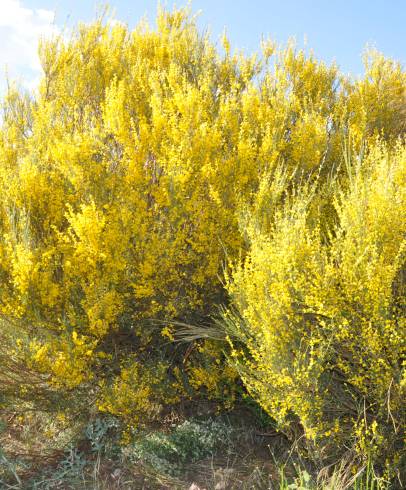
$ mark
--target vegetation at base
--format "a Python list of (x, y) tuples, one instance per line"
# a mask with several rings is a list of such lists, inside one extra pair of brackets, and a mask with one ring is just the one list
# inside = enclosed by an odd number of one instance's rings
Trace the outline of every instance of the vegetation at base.
[[(37, 414), (19, 422), (27, 430), (15, 433), (12, 444), (6, 429), (2, 434), (1, 440), (7, 447), (8, 457), (3, 452), (0, 477), (4, 488), (36, 489), (40, 490), (69, 489), (168, 489), (181, 490), (194, 487), (216, 489), (300, 489), (308, 490), (319, 489), (328, 490), (350, 488), (356, 490), (374, 490), (391, 488), (386, 481), (375, 474), (372, 465), (368, 462), (355, 473), (351, 472), (351, 465), (343, 463), (330, 473), (316, 465), (314, 461), (298, 456), (290, 442), (279, 433), (267, 430), (241, 405), (226, 415), (207, 414), (199, 417), (184, 419), (179, 413), (164, 427), (134, 432), (130, 441), (123, 442), (121, 435), (124, 428), (118, 419), (103, 416), (76, 424), (75, 436), (72, 440), (72, 423), (52, 422), (49, 416), (42, 414), (40, 422)], [(38, 428), (58, 425), (53, 444), (58, 445), (53, 452), (44, 452), (45, 445)], [(18, 456), (10, 457), (10, 446), (17, 443), (20, 450), (31, 448), (30, 452), (22, 453)]]
[(11, 84), (3, 102), (0, 143), (0, 407), (4, 427), (0, 440), (0, 479), (4, 488), (192, 488), (193, 481), (202, 488), (395, 489), (406, 485), (406, 317), (405, 313), (406, 201), (406, 75), (400, 63), (371, 50), (365, 54), (365, 75), (358, 79), (343, 76), (335, 65), (329, 66), (291, 43), (284, 47), (264, 40), (259, 53), (251, 56), (232, 50), (225, 35), (220, 47), (199, 30), (189, 9), (159, 10), (155, 28), (142, 21), (134, 30), (105, 16), (64, 35), (40, 43), (39, 52), (44, 73), (38, 89), (28, 93)]

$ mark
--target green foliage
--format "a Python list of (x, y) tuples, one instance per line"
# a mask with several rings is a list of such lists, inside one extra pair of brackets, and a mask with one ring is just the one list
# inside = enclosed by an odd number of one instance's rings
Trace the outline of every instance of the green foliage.
[(189, 420), (178, 426), (168, 434), (156, 432), (143, 436), (137, 438), (131, 447), (131, 457), (136, 461), (140, 460), (145, 464), (162, 473), (172, 475), (178, 475), (185, 471), (187, 466), (198, 461), (212, 456), (220, 449), (227, 450), (227, 444), (230, 440), (231, 433), (231, 429), (223, 423), (213, 420), (201, 422), (197, 421)]
[(110, 434), (116, 432), (120, 425), (117, 419), (110, 417), (106, 417), (102, 418), (98, 417), (87, 425), (84, 432), (85, 437), (90, 443), (92, 451), (98, 453), (105, 453), (112, 454), (111, 442), (113, 439)]
[(299, 470), (299, 474), (292, 483), (289, 483), (287, 478), (285, 476), (283, 470), (280, 473), (280, 487), (279, 485), (280, 490), (316, 490), (316, 485), (312, 483), (310, 475), (304, 469), (303, 471)]

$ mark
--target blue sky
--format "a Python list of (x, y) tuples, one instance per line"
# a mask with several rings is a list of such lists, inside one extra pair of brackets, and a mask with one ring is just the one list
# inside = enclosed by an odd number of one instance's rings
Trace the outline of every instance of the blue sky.
[[(214, 40), (218, 40), (225, 27), (234, 47), (250, 52), (257, 48), (262, 36), (269, 36), (278, 42), (285, 42), (290, 37), (295, 37), (301, 46), (306, 37), (308, 47), (312, 48), (318, 57), (328, 62), (335, 60), (344, 72), (357, 75), (362, 73), (361, 53), (367, 44), (374, 46), (388, 56), (395, 58), (404, 63), (406, 59), (406, 0), (301, 0), (194, 0), (191, 5), (194, 12), (200, 11), (199, 23), (203, 27), (209, 27)], [(0, 94), (4, 89), (4, 71), (6, 67), (11, 78), (18, 78), (25, 86), (34, 87), (41, 73), (36, 51), (38, 36), (49, 36), (60, 31), (64, 25), (72, 25), (79, 20), (88, 21), (92, 19), (100, 2), (92, 0), (0, 0)], [(157, 4), (156, 0), (110, 0), (110, 4), (116, 12), (116, 17), (133, 27), (144, 14), (153, 23)], [(187, 2), (168, 0), (162, 3), (170, 8), (175, 4), (182, 6)]]

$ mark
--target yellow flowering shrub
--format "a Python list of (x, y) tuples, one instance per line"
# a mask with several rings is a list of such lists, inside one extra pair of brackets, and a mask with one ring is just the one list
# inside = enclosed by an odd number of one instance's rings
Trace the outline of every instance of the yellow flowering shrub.
[(105, 386), (98, 402), (98, 409), (102, 412), (107, 412), (123, 418), (128, 423), (136, 426), (145, 422), (154, 420), (159, 414), (165, 404), (175, 403), (179, 398), (179, 387), (176, 381), (170, 382), (167, 374), (168, 366), (164, 363), (160, 362), (152, 364), (142, 364), (138, 361), (130, 356), (121, 367), (120, 375), (115, 378), (113, 382)]
[[(206, 34), (201, 34), (187, 8), (170, 12), (159, 10), (155, 29), (142, 22), (132, 32), (125, 24), (100, 20), (78, 26), (70, 38), (62, 36), (40, 43), (39, 52), (44, 74), (38, 88), (29, 95), (12, 86), (4, 100), (0, 137), (0, 313), (31, 325), (23, 348), (31, 368), (49, 376), (49, 383), (71, 389), (91, 381), (106, 391), (100, 406), (128, 418), (133, 411), (131, 399), (145, 400), (135, 392), (138, 381), (147, 399), (156, 384), (149, 376), (144, 358), (163, 354), (173, 360), (176, 324), (157, 333), (148, 321), (187, 321), (210, 316), (227, 297), (222, 281), (224, 263), (246, 253), (245, 229), (241, 234), (239, 210), (252, 203), (259, 210), (267, 207), (267, 187), (278, 188), (274, 169), (285, 168), (280, 177), (289, 186), (304, 176), (326, 180), (338, 169), (342, 173), (343, 138), (349, 131), (358, 147), (378, 131), (391, 141), (401, 133), (396, 109), (404, 97), (404, 74), (396, 64), (376, 54), (371, 59), (365, 80), (350, 81), (339, 74), (337, 66), (329, 66), (291, 44), (281, 49), (269, 42), (263, 43), (261, 55), (248, 56), (231, 50), (226, 37), (221, 52)], [(184, 369), (190, 377), (189, 385), (214, 397), (233, 396), (234, 370), (216, 361), (222, 351), (206, 343), (202, 351), (194, 351)], [(303, 257), (314, 242), (299, 250), (303, 237), (300, 230), (289, 230), (300, 237), (295, 250), (281, 251), (280, 268), (295, 262), (296, 248)], [(321, 206), (334, 223), (336, 216), (330, 195), (313, 206), (313, 216)], [(290, 299), (282, 285), (274, 285), (281, 293), (279, 300), (288, 306)], [(106, 369), (107, 360), (117, 368)]]
[(217, 402), (220, 409), (232, 407), (237, 395), (237, 389), (238, 373), (232, 365), (226, 361), (224, 353), (224, 343), (212, 340), (205, 340), (196, 345), (197, 352), (193, 356), (189, 356), (185, 363), (185, 368), (187, 375), (189, 385), (197, 392), (201, 392), (206, 398)]
[(360, 141), (367, 136), (380, 134), (393, 141), (400, 135), (404, 135), (405, 128), (406, 82), (406, 74), (400, 62), (386, 58), (380, 53), (374, 50), (368, 50), (364, 55), (365, 74), (363, 78), (355, 81), (343, 80), (344, 89), (342, 97), (346, 99), (345, 110), (341, 113), (349, 126), (355, 139)]
[(31, 341), (29, 345), (28, 365), (33, 368), (41, 372), (52, 375), (51, 382), (58, 387), (69, 388), (73, 388), (79, 385), (83, 382), (92, 379), (93, 376), (91, 368), (92, 359), (95, 355), (94, 350), (97, 342), (91, 341), (84, 336), (78, 336), (77, 332), (73, 331), (70, 339), (65, 335), (59, 337), (53, 341), (49, 340), (42, 342), (35, 340)]
[[(381, 456), (401, 450), (406, 427), (405, 420), (404, 360), (406, 349), (405, 285), (404, 280), (406, 240), (406, 146), (399, 144), (392, 148), (378, 141), (368, 149), (365, 158), (354, 157), (348, 169), (348, 181), (336, 186), (331, 200), (338, 218), (327, 234), (322, 232), (321, 222), (324, 218), (321, 207), (316, 214), (314, 204), (323, 200), (325, 187), (322, 183), (297, 185), (293, 192), (286, 189), (282, 204), (272, 205), (280, 195), (280, 186), (269, 187), (269, 207), (253, 207), (252, 214), (243, 221), (249, 242), (249, 251), (245, 259), (235, 264), (228, 273), (227, 286), (234, 308), (226, 311), (224, 318), (232, 348), (230, 355), (251, 395), (288, 431), (294, 421), (299, 421), (307, 438), (342, 449), (350, 444), (363, 455)], [(268, 221), (258, 216), (257, 212), (268, 213)]]

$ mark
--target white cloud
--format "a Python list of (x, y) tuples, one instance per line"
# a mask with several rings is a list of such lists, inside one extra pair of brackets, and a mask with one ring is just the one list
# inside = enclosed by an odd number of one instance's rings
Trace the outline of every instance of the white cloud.
[(8, 76), (12, 79), (18, 78), (25, 86), (31, 88), (36, 85), (41, 73), (41, 68), (38, 56), (38, 42), (40, 38), (49, 37), (59, 32), (58, 27), (54, 23), (54, 12), (43, 9), (29, 9), (24, 7), (22, 0), (0, 0), (0, 93), (4, 93), (5, 87), (5, 72), (7, 71)]

